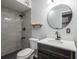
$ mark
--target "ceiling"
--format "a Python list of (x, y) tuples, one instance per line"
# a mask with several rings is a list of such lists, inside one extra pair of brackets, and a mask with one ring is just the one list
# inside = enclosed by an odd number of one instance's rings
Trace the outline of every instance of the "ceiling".
[(22, 12), (28, 9), (30, 8), (28, 7), (27, 6), (22, 4), (23, 3), (20, 3), (15, 0), (1, 0), (1, 6), (4, 7), (10, 8), (19, 12)]

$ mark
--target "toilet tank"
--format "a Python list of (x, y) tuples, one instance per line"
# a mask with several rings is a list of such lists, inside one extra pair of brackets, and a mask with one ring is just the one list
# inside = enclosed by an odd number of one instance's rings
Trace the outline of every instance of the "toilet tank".
[(33, 49), (37, 49), (37, 43), (39, 39), (33, 38), (31, 38), (29, 39), (30, 43), (30, 48)]

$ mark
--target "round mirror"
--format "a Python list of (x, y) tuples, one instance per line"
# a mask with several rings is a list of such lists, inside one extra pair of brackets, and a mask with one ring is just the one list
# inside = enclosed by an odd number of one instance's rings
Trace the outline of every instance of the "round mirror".
[(72, 18), (72, 11), (70, 7), (66, 5), (62, 4), (60, 5), (58, 5), (52, 8), (48, 13), (47, 17), (47, 21), (50, 27), (57, 29), (61, 29), (67, 26), (70, 22)]

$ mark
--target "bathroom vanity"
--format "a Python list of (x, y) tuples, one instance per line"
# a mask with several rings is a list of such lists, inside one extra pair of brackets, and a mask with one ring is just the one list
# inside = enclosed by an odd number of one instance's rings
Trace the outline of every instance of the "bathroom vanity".
[[(70, 43), (68, 42), (63, 41), (63, 43), (51, 42), (53, 43), (51, 43), (47, 41), (52, 39), (49, 38), (45, 38), (47, 39), (40, 40), (38, 43), (38, 59), (75, 59), (75, 55), (76, 49), (74, 44), (75, 43), (70, 41)], [(66, 43), (67, 43), (67, 44), (66, 45)], [(69, 48), (69, 46), (70, 46), (70, 47)]]
[[(58, 34), (59, 29), (62, 29), (66, 27), (66, 25), (67, 27), (70, 22), (71, 22), (72, 18), (72, 14), (73, 14), (72, 10), (69, 6), (62, 4), (58, 5), (56, 5), (56, 6), (50, 9), (47, 15), (47, 19), (48, 25), (52, 28), (57, 30), (55, 34), (56, 34), (56, 38), (46, 38), (39, 41), (38, 42), (38, 59), (75, 59), (76, 47), (74, 41), (67, 41), (67, 39), (66, 38), (62, 39), (59, 33)], [(68, 35), (70, 32), (70, 27), (67, 31)]]
[[(47, 15), (47, 20), (48, 24), (51, 28), (56, 29), (56, 34), (55, 32), (56, 36), (55, 38), (46, 38), (39, 41), (38, 42), (38, 59), (77, 59), (75, 57), (76, 51), (76, 47), (74, 41), (68, 41), (67, 38), (62, 38), (60, 34), (59, 32), (58, 34), (59, 29), (64, 29), (67, 25), (68, 27), (68, 23), (69, 25), (72, 19), (72, 14), (73, 14), (72, 10), (69, 6), (62, 4), (58, 5), (56, 5), (56, 6), (50, 9)], [(70, 28), (67, 28), (67, 32), (66, 33), (70, 34)]]

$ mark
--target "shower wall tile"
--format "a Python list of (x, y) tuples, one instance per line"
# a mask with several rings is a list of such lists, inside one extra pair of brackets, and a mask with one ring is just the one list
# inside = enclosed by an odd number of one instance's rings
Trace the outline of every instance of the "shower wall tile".
[(21, 42), (20, 44), (21, 38), (21, 26), (20, 17), (18, 16), (19, 14), (20, 13), (14, 10), (12, 10), (8, 8), (2, 7), (1, 13), (2, 11), (1, 16), (1, 54), (2, 56), (15, 51), (19, 49), (21, 49)]
[(31, 10), (30, 9), (24, 12), (25, 14), (25, 16), (23, 18), (22, 27), (25, 27), (27, 29), (24, 31), (22, 31), (22, 37), (27, 37), (23, 40), (22, 44), (23, 42), (22, 46), (24, 47), (21, 48), (25, 48), (29, 47), (29, 39), (31, 36), (32, 31), (31, 33), (32, 29), (31, 22)]

